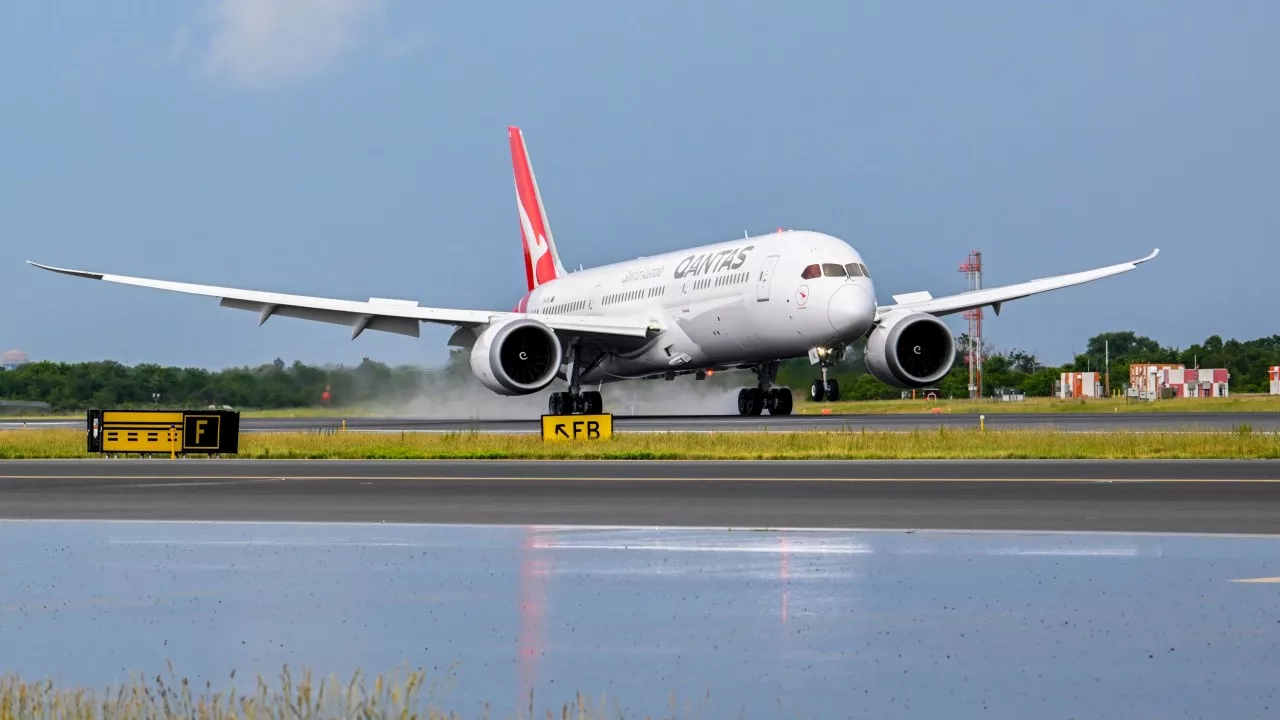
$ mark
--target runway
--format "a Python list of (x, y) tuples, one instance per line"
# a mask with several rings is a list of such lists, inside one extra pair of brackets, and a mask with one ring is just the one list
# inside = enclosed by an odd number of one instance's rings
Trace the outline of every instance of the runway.
[[(620, 432), (709, 431), (721, 432), (748, 431), (879, 430), (883, 431), (923, 429), (978, 427), (978, 414), (919, 414), (879, 414), (763, 416), (637, 416), (615, 415), (615, 429)], [(1053, 428), (1062, 430), (1095, 431), (1116, 429), (1135, 430), (1231, 430), (1246, 424), (1258, 431), (1280, 432), (1280, 413), (995, 413), (985, 414), (986, 427), (997, 429)], [(348, 418), (345, 423), (349, 430), (386, 431), (454, 431), (475, 429), (480, 431), (534, 433), (541, 431), (539, 417), (526, 420), (399, 418)], [(248, 418), (241, 420), (244, 431), (303, 430), (340, 426), (344, 418)]]
[[(769, 431), (774, 432), (864, 430), (873, 431), (906, 431), (922, 429), (978, 427), (980, 415), (967, 413), (849, 414), (739, 417), (730, 415), (613, 416), (616, 432), (704, 432)], [(1066, 431), (1093, 432), (1112, 430), (1155, 431), (1235, 430), (1244, 424), (1259, 432), (1280, 432), (1280, 412), (1237, 412), (1029, 413), (996, 413), (985, 414), (985, 426), (994, 429), (1054, 429)], [(241, 417), (242, 432), (327, 431), (341, 427), (344, 422), (349, 431), (384, 432), (426, 432), (475, 431), (505, 433), (539, 433), (541, 419), (484, 419), (408, 417), (334, 417), (275, 418)], [(0, 428), (83, 427), (83, 420), (29, 420), (25, 422), (0, 421)]]
[(1280, 534), (1280, 461), (859, 461), (703, 462), (409, 461), (90, 460), (86, 461), (0, 461), (0, 519), (31, 519), (443, 523), (534, 525), (1080, 531)]

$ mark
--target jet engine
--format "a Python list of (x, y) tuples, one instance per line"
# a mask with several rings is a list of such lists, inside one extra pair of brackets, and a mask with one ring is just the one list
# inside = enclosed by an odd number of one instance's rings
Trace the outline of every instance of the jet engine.
[(523, 395), (537, 392), (551, 383), (560, 369), (563, 353), (561, 344), (555, 333), (543, 323), (527, 317), (491, 324), (479, 334), (471, 350), (470, 361), (472, 371), (485, 387), (496, 393), (504, 395)]
[(884, 383), (901, 388), (921, 388), (937, 382), (949, 372), (955, 360), (955, 344), (950, 330), (941, 320), (930, 314), (918, 312), (894, 313), (887, 315), (868, 337), (866, 348), (866, 363), (872, 376)]

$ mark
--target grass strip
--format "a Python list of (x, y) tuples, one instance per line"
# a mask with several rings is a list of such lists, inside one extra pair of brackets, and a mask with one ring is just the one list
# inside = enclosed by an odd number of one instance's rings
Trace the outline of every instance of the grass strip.
[[(239, 457), (254, 459), (824, 459), (1252, 459), (1280, 458), (1280, 435), (1255, 433), (1246, 425), (1234, 431), (1200, 432), (1159, 432), (1115, 431), (1088, 433), (1048, 430), (1014, 430), (940, 429), (903, 432), (850, 430), (829, 432), (621, 433), (608, 440), (585, 442), (545, 442), (536, 435), (487, 433), (470, 431), (446, 433), (316, 433), (294, 432), (241, 434)], [(0, 459), (36, 459), (96, 457), (86, 453), (83, 430), (0, 430)]]
[[(332, 718), (451, 720), (465, 716), (438, 708), (435, 695), (448, 693), (452, 680), (428, 683), (422, 670), (364, 678), (358, 671), (346, 682), (334, 676), (315, 678), (305, 669), (296, 679), (286, 665), (277, 684), (269, 683), (261, 676), (240, 692), (232, 672), (230, 688), (216, 691), (208, 680), (199, 688), (185, 678), (176, 678), (170, 667), (170, 679), (140, 677), (101, 690), (59, 686), (51, 680), (28, 681), (15, 674), (0, 676), (0, 720), (149, 720), (175, 718), (210, 720), (256, 720), (266, 718), (294, 718), (301, 720)], [(580, 694), (573, 700), (543, 714), (534, 711), (532, 698), (528, 708), (517, 709), (517, 718), (552, 717), (583, 720), (618, 716), (604, 700), (594, 705)]]

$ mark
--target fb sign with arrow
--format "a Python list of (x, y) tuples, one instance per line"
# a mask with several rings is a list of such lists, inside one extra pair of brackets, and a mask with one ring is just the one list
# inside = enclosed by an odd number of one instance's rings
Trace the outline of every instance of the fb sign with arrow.
[(542, 415), (542, 437), (544, 441), (584, 441), (609, 439), (612, 435), (612, 415), (608, 414), (599, 415)]

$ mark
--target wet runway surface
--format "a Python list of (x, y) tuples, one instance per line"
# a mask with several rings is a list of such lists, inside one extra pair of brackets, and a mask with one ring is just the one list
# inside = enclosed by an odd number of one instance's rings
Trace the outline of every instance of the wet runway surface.
[[(729, 431), (879, 430), (883, 431), (922, 429), (978, 427), (978, 414), (922, 414), (809, 415), (741, 417), (729, 415), (636, 416), (617, 414), (614, 419), (616, 431)], [(1076, 431), (1101, 431), (1113, 429), (1153, 431), (1208, 430), (1232, 430), (1246, 424), (1258, 432), (1280, 432), (1280, 412), (1168, 412), (1144, 412), (1140, 413), (990, 413), (985, 416), (986, 426), (998, 429), (1026, 429), (1049, 428)], [(353, 417), (345, 419), (348, 430), (391, 432), (409, 431), (440, 432), (466, 430), (512, 433), (540, 433), (540, 420), (536, 417), (514, 420), (389, 417), (379, 418)], [(326, 430), (341, 426), (345, 418), (261, 418), (243, 417), (240, 428), (245, 432)], [(45, 424), (67, 427), (83, 427), (82, 421), (34, 421), (27, 423), (29, 428)], [(0, 427), (13, 426), (0, 421)]]
[(447, 685), (435, 704), (471, 716), (510, 717), (534, 695), (537, 711), (555, 710), (581, 692), (631, 716), (669, 714), (672, 693), (683, 717), (913, 717), (988, 718), (1274, 717), (1277, 713), (1276, 661), (1280, 660), (1280, 583), (1238, 581), (1280, 577), (1280, 538), (1081, 534), (698, 530), (424, 525), (51, 522), (0, 521), (0, 640), (6, 670), (100, 688), (138, 673), (163, 674), (168, 660), (180, 675), (224, 689), (232, 669), (244, 688), (256, 672), (275, 678), (283, 664), (341, 675), (420, 666)]
[(647, 525), (701, 527), (796, 527), (1120, 531), (1226, 533), (1280, 533), (1280, 461), (819, 461), (677, 462), (655, 461), (388, 461), (92, 460), (0, 462), (0, 517), (22, 519), (223, 520), (596, 525)]

